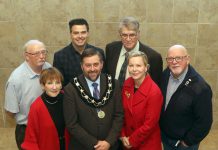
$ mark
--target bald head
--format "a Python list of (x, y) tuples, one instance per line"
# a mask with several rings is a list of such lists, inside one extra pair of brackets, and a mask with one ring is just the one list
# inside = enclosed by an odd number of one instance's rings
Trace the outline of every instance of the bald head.
[(180, 51), (180, 52), (184, 54), (182, 55), (188, 55), (187, 49), (183, 46), (181, 45), (175, 45), (171, 46), (168, 50), (167, 55), (168, 57), (168, 54), (172, 52), (173, 51)]
[(174, 45), (170, 47), (167, 52), (167, 56), (166, 61), (167, 61), (167, 65), (169, 68), (172, 74), (175, 78), (177, 78), (187, 69), (190, 62), (190, 58), (188, 54), (187, 50), (184, 46), (180, 45)]
[(38, 40), (30, 40), (26, 42), (23, 49), (24, 49), (25, 52), (29, 50), (29, 47), (37, 45), (41, 46), (45, 48), (45, 47), (44, 43)]

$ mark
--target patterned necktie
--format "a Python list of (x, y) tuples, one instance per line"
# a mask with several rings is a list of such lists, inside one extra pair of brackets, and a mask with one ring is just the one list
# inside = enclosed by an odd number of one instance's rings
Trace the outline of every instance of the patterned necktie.
[(127, 67), (128, 61), (127, 63), (128, 55), (129, 55), (127, 51), (125, 54), (125, 59), (123, 64), (122, 65), (118, 79), (120, 83), (121, 88), (123, 84), (124, 83), (126, 74)]
[(98, 83), (92, 83), (92, 85), (94, 88), (93, 92), (93, 96), (94, 98), (99, 99), (100, 95), (100, 93), (97, 87), (98, 87)]

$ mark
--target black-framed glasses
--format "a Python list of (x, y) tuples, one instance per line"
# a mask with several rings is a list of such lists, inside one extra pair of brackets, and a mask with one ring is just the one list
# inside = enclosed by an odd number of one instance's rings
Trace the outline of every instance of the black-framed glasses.
[(137, 33), (133, 33), (129, 34), (121, 33), (120, 35), (123, 39), (127, 39), (129, 37), (131, 39), (135, 38), (137, 35)]
[(172, 57), (168, 57), (167, 56), (166, 61), (171, 63), (172, 62), (175, 60), (176, 62), (180, 62), (183, 61), (184, 58), (188, 57), (187, 54), (186, 56), (182, 56)]
[(26, 52), (24, 53), (30, 54), (30, 55), (38, 57), (42, 54), (43, 55), (45, 55), (49, 52), (46, 50), (40, 50), (42, 51), (38, 51), (34, 53)]

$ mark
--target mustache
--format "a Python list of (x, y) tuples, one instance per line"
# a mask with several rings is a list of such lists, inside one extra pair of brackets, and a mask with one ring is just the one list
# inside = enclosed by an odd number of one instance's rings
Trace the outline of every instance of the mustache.
[(88, 73), (97, 73), (97, 71), (88, 71)]

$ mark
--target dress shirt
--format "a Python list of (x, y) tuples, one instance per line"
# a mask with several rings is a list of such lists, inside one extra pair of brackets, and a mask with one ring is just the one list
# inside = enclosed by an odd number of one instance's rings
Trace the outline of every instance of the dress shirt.
[[(13, 71), (8, 80), (6, 84), (5, 95), (5, 104), (4, 106), (6, 110), (12, 113), (16, 113), (15, 117), (17, 125), (18, 124), (26, 124), (30, 106), (35, 99), (43, 93), (42, 89), (39, 82), (39, 74), (36, 74), (31, 68), (26, 61), (23, 63), (17, 68)], [(51, 67), (51, 65), (47, 62), (43, 65), (43, 69)]]
[[(123, 62), (124, 64), (125, 58), (125, 53), (128, 52), (123, 45), (119, 56), (119, 57), (117, 65), (115, 79), (118, 79), (119, 77), (120, 72)], [(136, 45), (131, 51), (132, 52), (140, 51), (139, 50), (139, 40)], [(127, 68), (126, 71), (127, 69), (126, 74), (126, 80), (129, 76), (129, 73)]]
[(94, 87), (92, 85), (93, 83), (97, 83), (98, 85), (98, 87), (97, 87), (99, 91), (100, 94), (100, 75), (95, 82), (92, 81), (85, 77), (86, 80), (91, 94), (93, 96)]
[(188, 66), (183, 73), (177, 78), (174, 78), (171, 72), (170, 75), (167, 87), (166, 99), (165, 106), (165, 111), (166, 109), (168, 104), (172, 96), (175, 92), (179, 86), (183, 81), (187, 73), (188, 69)]

